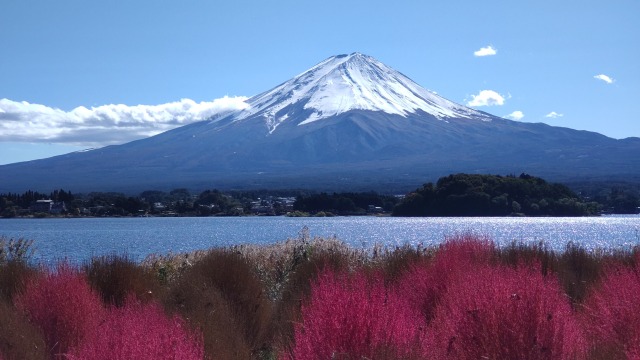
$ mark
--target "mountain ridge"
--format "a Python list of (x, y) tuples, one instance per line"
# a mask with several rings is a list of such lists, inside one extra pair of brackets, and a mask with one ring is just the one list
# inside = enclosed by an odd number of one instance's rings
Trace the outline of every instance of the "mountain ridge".
[(640, 178), (640, 157), (630, 155), (640, 153), (640, 138), (617, 140), (596, 133), (546, 125), (508, 120), (452, 102), (421, 87), (404, 75), (367, 55), (353, 53), (328, 58), (299, 75), (247, 100), (248, 108), (177, 128), (158, 135), (124, 144), (34, 161), (0, 166), (0, 192), (34, 189), (64, 188), (80, 191), (191, 187), (196, 188), (311, 188), (329, 190), (410, 190), (423, 183), (456, 172), (504, 174), (528, 173), (555, 181), (574, 179), (593, 179), (605, 176)]
[(291, 113), (300, 108), (298, 104), (302, 102), (302, 109), (311, 112), (300, 120), (298, 125), (303, 125), (352, 110), (382, 111), (386, 113), (404, 116), (420, 109), (440, 119), (449, 117), (468, 118), (473, 116), (490, 120), (490, 116), (476, 110), (456, 104), (423, 88), (404, 75), (369, 56), (357, 52), (348, 55), (344, 54), (328, 58), (304, 72), (270, 90), (257, 95), (247, 100), (249, 108), (239, 112), (235, 121), (240, 121), (258, 115), (264, 116), (272, 133), (281, 122), (291, 118)]

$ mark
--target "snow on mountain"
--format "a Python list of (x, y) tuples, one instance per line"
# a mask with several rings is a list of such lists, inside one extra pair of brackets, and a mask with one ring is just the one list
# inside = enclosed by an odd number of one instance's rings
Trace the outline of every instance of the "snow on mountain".
[(189, 124), (148, 138), (89, 151), (77, 152), (46, 159), (0, 166), (0, 192), (47, 191), (63, 188), (78, 192), (101, 191), (141, 191), (151, 189), (191, 188), (196, 189), (299, 189), (402, 192), (447, 174), (462, 172), (501, 174), (518, 174), (524, 172), (554, 180), (640, 179), (640, 157), (629, 155), (640, 153), (640, 138), (617, 140), (594, 133), (500, 118), (453, 103), (421, 87), (400, 73), (366, 55), (355, 53), (329, 58), (294, 78), (246, 101), (249, 107)]
[(235, 122), (257, 116), (263, 116), (271, 133), (283, 122), (301, 113), (304, 117), (298, 120), (298, 125), (304, 125), (321, 119), (328, 118), (352, 110), (362, 110), (377, 111), (404, 116), (421, 110), (439, 119), (454, 118), (479, 118), (487, 121), (492, 118), (488, 115), (447, 100), (420, 86), (404, 75), (369, 56), (358, 53), (330, 57), (310, 69), (273, 89), (246, 100), (250, 107), (236, 115)]

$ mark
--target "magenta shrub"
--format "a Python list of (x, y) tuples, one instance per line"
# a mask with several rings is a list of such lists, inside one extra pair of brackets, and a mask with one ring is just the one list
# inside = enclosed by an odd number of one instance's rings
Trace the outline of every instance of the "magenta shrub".
[(295, 326), (294, 335), (295, 343), (291, 352), (280, 357), (299, 360), (312, 359), (351, 359), (380, 358), (382, 353), (387, 358), (409, 358), (417, 347), (420, 324), (419, 315), (412, 311), (407, 302), (395, 293), (387, 290), (381, 275), (347, 274), (337, 274), (332, 271), (324, 270), (312, 285), (310, 301), (301, 307), (302, 322)]
[(583, 358), (586, 351), (586, 342), (575, 318), (568, 300), (562, 291), (555, 277), (542, 277), (540, 269), (521, 266), (516, 268), (504, 266), (476, 265), (466, 271), (465, 276), (456, 279), (450, 283), (436, 310), (424, 348), (436, 358), (445, 359), (572, 359)]
[(448, 276), (444, 273), (436, 271), (434, 264), (426, 263), (413, 265), (407, 272), (400, 277), (395, 287), (397, 292), (403, 295), (408, 305), (420, 315), (423, 322), (427, 324), (432, 320), (436, 306), (440, 299), (443, 295), (449, 281)]
[(81, 273), (67, 264), (63, 263), (58, 265), (56, 272), (45, 271), (29, 280), (23, 291), (15, 296), (14, 301), (16, 307), (27, 315), (31, 322), (42, 330), (51, 357), (61, 353), (65, 353), (69, 348), (74, 347), (81, 343), (87, 333), (95, 329), (103, 318), (104, 312), (100, 299), (92, 290)]
[(455, 265), (488, 263), (494, 257), (495, 251), (495, 244), (488, 238), (471, 234), (464, 234), (462, 235), (447, 237), (445, 241), (439, 247), (436, 255), (436, 259), (442, 267), (449, 266), (448, 271), (455, 270)]
[(636, 270), (622, 266), (611, 266), (605, 271), (600, 284), (587, 298), (584, 304), (583, 313), (586, 327), (593, 347), (607, 347), (625, 353), (629, 359), (640, 359), (640, 276)]
[[(447, 239), (431, 257), (431, 253), (389, 266), (350, 264), (345, 259), (303, 262), (292, 274), (280, 302), (282, 314), (272, 317), (271, 304), (248, 262), (229, 253), (216, 253), (203, 262), (186, 270), (170, 288), (151, 292), (167, 295), (164, 301), (167, 310), (150, 298), (141, 299), (125, 289), (146, 289), (144, 280), (141, 287), (131, 286), (126, 272), (93, 271), (94, 281), (113, 304), (106, 308), (81, 271), (62, 262), (55, 270), (31, 271), (17, 282), (8, 271), (5, 278), (9, 292), (0, 297), (0, 359), (126, 359), (234, 359), (265, 358), (273, 356), (272, 350), (279, 350), (278, 358), (291, 360), (338, 359), (416, 360), (421, 359), (640, 359), (640, 252), (599, 258), (580, 251), (563, 255), (571, 276), (562, 273), (562, 266), (551, 266), (530, 253), (511, 254), (507, 262), (491, 241), (468, 234)], [(580, 291), (563, 291), (561, 284), (582, 282)], [(274, 340), (273, 329), (278, 329), (280, 336)], [(568, 294), (588, 294), (573, 297), (573, 303)]]
[(117, 360), (126, 360), (130, 359), (143, 360), (160, 360), (164, 359), (181, 360), (195, 360), (204, 358), (204, 349), (201, 335), (196, 335), (179, 316), (167, 317), (159, 305), (151, 303), (145, 305), (134, 301), (129, 301), (122, 308), (112, 307), (109, 312), (105, 321), (86, 337), (85, 341), (68, 355), (68, 359)]
[(432, 262), (422, 262), (412, 266), (399, 280), (396, 286), (398, 292), (404, 296), (412, 308), (417, 309), (427, 323), (433, 318), (435, 307), (445, 292), (449, 284), (463, 278), (467, 272), (472, 271), (478, 264), (488, 264), (493, 256), (495, 248), (492, 242), (485, 239), (478, 238), (471, 235), (463, 235), (449, 238), (440, 246)]

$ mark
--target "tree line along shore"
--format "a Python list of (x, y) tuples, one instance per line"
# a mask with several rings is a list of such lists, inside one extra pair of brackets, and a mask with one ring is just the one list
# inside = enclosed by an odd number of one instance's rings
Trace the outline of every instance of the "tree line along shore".
[(453, 174), (439, 179), (436, 183), (428, 183), (407, 194), (383, 194), (375, 192), (316, 192), (305, 190), (267, 190), (233, 191), (206, 190), (194, 195), (188, 189), (175, 189), (168, 192), (155, 190), (145, 191), (135, 196), (110, 192), (93, 192), (85, 194), (76, 194), (62, 189), (46, 194), (31, 190), (21, 194), (0, 194), (0, 217), (99, 216), (236, 216), (259, 215), (320, 216), (347, 215), (440, 216), (587, 216), (605, 213), (620, 214), (634, 214), (640, 212), (640, 187), (629, 184), (596, 185), (592, 184), (575, 185), (577, 192), (563, 184), (547, 182), (543, 179), (525, 174), (510, 176), (467, 174)]
[(448, 238), (440, 246), (354, 249), (336, 239), (314, 238), (303, 228), (298, 238), (266, 246), (235, 246), (174, 255), (151, 255), (139, 264), (119, 255), (97, 257), (78, 265), (61, 262), (53, 268), (44, 268), (30, 262), (31, 241), (0, 239), (0, 359), (333, 359), (638, 359), (640, 347), (640, 249), (589, 252), (571, 243), (563, 252), (550, 252), (544, 244), (496, 246), (489, 239), (465, 234)]

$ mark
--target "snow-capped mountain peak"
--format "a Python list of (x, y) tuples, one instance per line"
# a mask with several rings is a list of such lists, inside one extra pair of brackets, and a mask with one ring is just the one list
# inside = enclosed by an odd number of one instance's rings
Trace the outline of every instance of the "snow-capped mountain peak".
[(452, 118), (468, 118), (477, 117), (489, 119), (485, 114), (447, 100), (420, 86), (407, 77), (370, 56), (359, 53), (354, 53), (347, 55), (339, 55), (328, 58), (308, 70), (286, 82), (268, 91), (248, 99), (249, 108), (236, 115), (236, 121), (256, 116), (263, 116), (271, 132), (280, 124), (298, 114), (303, 114), (303, 118), (297, 119), (298, 125), (302, 125), (333, 116), (352, 110), (362, 110), (377, 111), (404, 116), (421, 110), (439, 119)]

